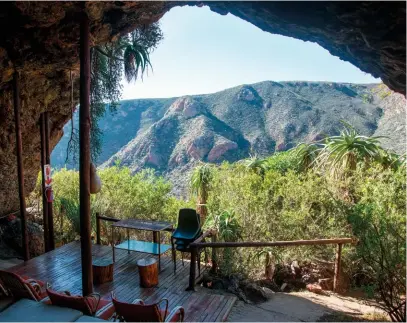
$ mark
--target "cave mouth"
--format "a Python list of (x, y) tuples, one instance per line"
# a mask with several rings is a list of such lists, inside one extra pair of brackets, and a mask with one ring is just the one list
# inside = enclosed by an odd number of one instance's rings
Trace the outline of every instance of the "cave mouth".
[(264, 81), (307, 81), (366, 84), (371, 83), (380, 83), (380, 79), (374, 77), (351, 64), (331, 54), (317, 43), (263, 31), (251, 23), (231, 14), (219, 15), (206, 6), (200, 8), (193, 6), (189, 7), (174, 7), (159, 20), (164, 37), (152, 54), (151, 59), (154, 69), (152, 74), (147, 75), (142, 82), (123, 82), (123, 99), (150, 98), (164, 98), (213, 93), (244, 84), (252, 84)]

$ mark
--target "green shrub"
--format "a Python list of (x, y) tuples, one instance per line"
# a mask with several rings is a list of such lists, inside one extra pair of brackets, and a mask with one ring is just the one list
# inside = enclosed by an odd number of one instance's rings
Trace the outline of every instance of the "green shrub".
[[(132, 218), (159, 220), (164, 220), (176, 223), (179, 209), (185, 207), (195, 207), (193, 202), (177, 199), (170, 195), (171, 184), (163, 178), (156, 176), (152, 170), (144, 170), (133, 175), (127, 167), (114, 166), (98, 171), (102, 184), (102, 188), (100, 193), (91, 196), (91, 210), (93, 227), (95, 230), (95, 217), (96, 213), (121, 219)], [(54, 207), (55, 229), (58, 242), (67, 243), (79, 237), (80, 230), (79, 211), (79, 172), (65, 168), (53, 172)], [(109, 235), (107, 223), (102, 222), (102, 237), (106, 243)], [(40, 177), (34, 194), (40, 194)]]
[(366, 283), (366, 289), (377, 298), (385, 311), (389, 313), (393, 321), (405, 321), (405, 313), (400, 306), (403, 301), (400, 297), (406, 293), (406, 219), (405, 215), (406, 203), (406, 185), (405, 181), (406, 175), (405, 169), (401, 168), (397, 171), (385, 170), (377, 166), (370, 169), (365, 173), (359, 172), (356, 179), (355, 192), (358, 202), (352, 209), (348, 219), (352, 226), (353, 231), (359, 240), (356, 250), (356, 258), (358, 266), (354, 271), (358, 273), (363, 273)]

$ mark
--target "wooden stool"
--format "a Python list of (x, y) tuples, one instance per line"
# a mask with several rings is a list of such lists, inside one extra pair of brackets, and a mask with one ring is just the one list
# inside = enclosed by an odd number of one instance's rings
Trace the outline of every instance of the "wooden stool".
[(113, 272), (114, 266), (112, 260), (97, 259), (95, 260), (94, 260), (92, 264), (93, 272), (93, 280), (94, 284), (104, 284), (102, 283), (113, 281)]
[(156, 259), (150, 258), (146, 258), (148, 259), (141, 259), (137, 261), (138, 271), (139, 269), (140, 282), (140, 286), (145, 288), (154, 287), (158, 285), (158, 264)]

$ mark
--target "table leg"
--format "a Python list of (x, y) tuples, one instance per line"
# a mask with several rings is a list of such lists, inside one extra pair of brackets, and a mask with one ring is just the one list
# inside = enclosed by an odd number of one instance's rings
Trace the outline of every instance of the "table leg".
[(111, 226), (111, 231), (112, 247), (113, 263), (115, 262), (115, 247), (114, 232), (114, 228), (115, 227)]
[(127, 233), (128, 247), (128, 254), (130, 254), (130, 242), (129, 229), (127, 229)]

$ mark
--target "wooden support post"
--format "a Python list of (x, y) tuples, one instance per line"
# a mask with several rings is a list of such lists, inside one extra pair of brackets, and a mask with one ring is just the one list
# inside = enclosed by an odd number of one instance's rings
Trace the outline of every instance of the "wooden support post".
[(79, 124), (80, 156), (80, 225), (81, 247), (82, 277), (82, 292), (84, 296), (93, 293), (92, 256), (91, 229), (90, 198), (90, 63), (90, 39), (89, 20), (88, 16), (84, 13), (80, 25), (80, 101)]
[(45, 252), (50, 251), (49, 242), (49, 237), (48, 216), (48, 205), (45, 190), (45, 174), (44, 165), (46, 164), (46, 160), (45, 137), (46, 137), (45, 130), (45, 121), (44, 114), (40, 114), (40, 128), (41, 150), (41, 163), (42, 185), (42, 200), (43, 220), (44, 240), (44, 244)]
[(154, 243), (158, 243), (159, 242), (158, 239), (158, 232), (154, 231), (153, 232), (153, 241)]
[(195, 247), (191, 247), (191, 251), (190, 268), (189, 285), (187, 289), (185, 290), (190, 291), (195, 291), (196, 270), (196, 266), (198, 249)]
[(336, 292), (338, 291), (339, 283), (340, 283), (341, 267), (341, 257), (342, 245), (341, 243), (337, 245), (337, 249), (335, 262), (334, 275), (333, 291)]
[(13, 90), (14, 112), (15, 122), (16, 144), (17, 166), (19, 193), (21, 227), (22, 237), (22, 241), (23, 257), (26, 262), (30, 257), (29, 252), (28, 237), (27, 226), (26, 205), (25, 198), (24, 179), (24, 175), (22, 153), (22, 136), (21, 132), (20, 111), (20, 96), (19, 81), (18, 72), (15, 71), (13, 79)]
[[(54, 250), (55, 248), (54, 228), (53, 213), (53, 203), (51, 202), (47, 202), (48, 210), (48, 223), (49, 237), (48, 241), (50, 250)], [(49, 117), (49, 113), (44, 111), (43, 115), (45, 127), (45, 162), (46, 164), (50, 164), (50, 144)]]
[[(212, 248), (212, 257), (211, 255), (212, 260), (212, 264), (211, 271), (212, 273), (216, 273), (218, 264), (217, 263), (217, 250), (216, 248)], [(216, 243), (217, 239), (217, 232), (215, 231), (212, 232), (211, 241), (212, 243)]]
[(97, 242), (96, 242), (99, 246), (101, 243), (101, 232), (100, 234), (101, 226), (101, 221), (99, 215), (100, 217), (99, 213), (96, 213), (96, 236)]

